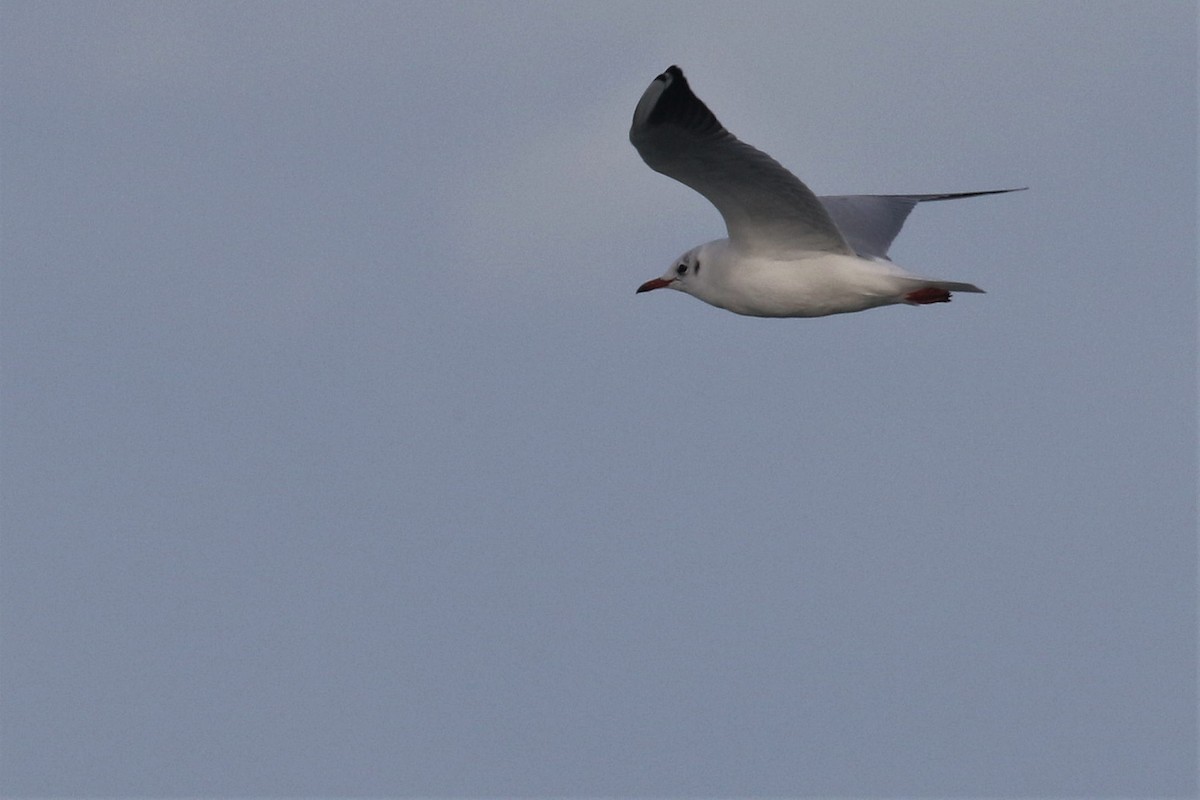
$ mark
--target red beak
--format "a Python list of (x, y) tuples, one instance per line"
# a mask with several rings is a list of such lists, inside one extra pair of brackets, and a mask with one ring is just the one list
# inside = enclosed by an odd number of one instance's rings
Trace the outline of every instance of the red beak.
[(642, 284), (636, 291), (635, 293), (640, 293), (670, 286), (673, 281), (662, 278), (656, 278)]

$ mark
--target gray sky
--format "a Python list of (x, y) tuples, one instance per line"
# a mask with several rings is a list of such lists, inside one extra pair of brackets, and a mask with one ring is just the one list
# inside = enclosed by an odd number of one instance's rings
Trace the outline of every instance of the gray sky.
[[(1196, 124), (1196, 6), (1190, 3), (951, 3), (656, 4), (6, 3), (0, 10), (3, 421), (0, 656), (0, 793), (9, 796), (457, 796), (486, 795), (1189, 796), (1196, 792)], [(821, 193), (965, 191), (1030, 185), (1028, 192), (917, 209), (891, 255), (913, 271), (981, 285), (989, 294), (816, 320), (743, 319), (676, 293), (633, 294), (688, 247), (724, 235), (720, 217), (700, 196), (645, 167), (625, 138), (635, 102), (651, 79), (673, 62), (730, 130), (776, 157)]]

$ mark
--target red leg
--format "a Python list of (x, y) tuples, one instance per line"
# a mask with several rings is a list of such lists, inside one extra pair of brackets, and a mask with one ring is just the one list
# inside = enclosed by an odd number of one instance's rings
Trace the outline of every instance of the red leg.
[(927, 287), (908, 293), (904, 298), (906, 302), (914, 304), (925, 304), (945, 302), (950, 302), (951, 298), (951, 293), (947, 290), (935, 287)]

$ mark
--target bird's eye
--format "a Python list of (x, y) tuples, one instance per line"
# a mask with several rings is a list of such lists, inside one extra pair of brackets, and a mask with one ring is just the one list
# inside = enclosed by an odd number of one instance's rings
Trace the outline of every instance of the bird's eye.
[(684, 263), (682, 263), (677, 266), (676, 271), (678, 275), (683, 276), (687, 271), (687, 265)]

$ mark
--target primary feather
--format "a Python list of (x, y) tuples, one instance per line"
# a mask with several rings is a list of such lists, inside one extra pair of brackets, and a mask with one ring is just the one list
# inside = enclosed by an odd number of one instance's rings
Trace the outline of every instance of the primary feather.
[(744, 143), (728, 132), (691, 90), (679, 67), (673, 65), (650, 85), (636, 107), (629, 138), (648, 166), (694, 189), (709, 200), (721, 213), (734, 246), (748, 253), (799, 250), (849, 254), (853, 252), (820, 200), (805, 184), (768, 155)]

